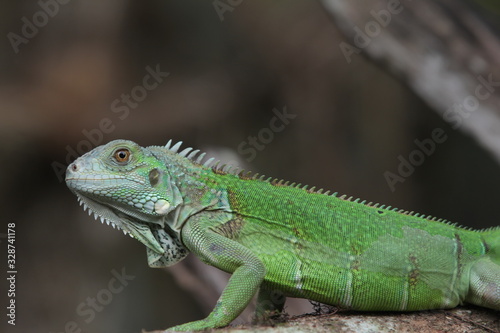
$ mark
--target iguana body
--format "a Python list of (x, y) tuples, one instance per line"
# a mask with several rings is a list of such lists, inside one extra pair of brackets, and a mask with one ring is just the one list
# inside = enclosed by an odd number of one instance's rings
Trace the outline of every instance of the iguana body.
[(203, 155), (188, 148), (178, 153), (180, 143), (174, 146), (143, 148), (130, 141), (116, 140), (85, 154), (68, 167), (65, 181), (82, 203), (103, 220), (109, 221), (146, 245), (149, 265), (159, 267), (175, 264), (191, 251), (206, 263), (233, 274), (211, 314), (205, 319), (174, 327), (173, 330), (194, 330), (225, 326), (238, 316), (258, 291), (258, 312), (283, 308), (283, 299), (280, 295), (305, 298), (349, 309), (399, 311), (450, 308), (466, 302), (500, 311), (500, 231), (499, 227), (481, 231), (465, 229), (452, 224), (374, 204), (354, 201), (296, 185), (236, 172), (224, 172), (209, 160), (202, 164)]

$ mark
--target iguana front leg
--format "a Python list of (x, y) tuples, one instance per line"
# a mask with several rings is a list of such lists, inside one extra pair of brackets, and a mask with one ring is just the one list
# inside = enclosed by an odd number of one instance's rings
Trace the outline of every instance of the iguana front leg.
[(257, 292), (263, 280), (266, 271), (263, 263), (249, 249), (234, 241), (201, 226), (213, 223), (206, 223), (208, 219), (212, 221), (219, 218), (218, 211), (208, 211), (199, 213), (189, 218), (182, 230), (181, 235), (184, 245), (204, 262), (227, 272), (233, 273), (212, 312), (204, 319), (173, 327), (166, 331), (182, 331), (199, 330), (226, 326), (242, 312)]

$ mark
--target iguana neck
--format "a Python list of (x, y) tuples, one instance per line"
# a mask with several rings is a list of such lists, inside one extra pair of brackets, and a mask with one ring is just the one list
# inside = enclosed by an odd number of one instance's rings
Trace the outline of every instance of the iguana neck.
[(174, 188), (174, 192), (178, 193), (180, 198), (174, 210), (169, 213), (164, 219), (166, 225), (180, 238), (180, 232), (182, 227), (189, 217), (203, 210), (208, 210), (229, 209), (229, 205), (225, 194), (221, 191), (216, 190), (207, 186), (205, 182), (201, 181), (201, 173), (205, 171), (201, 165), (199, 165), (164, 147), (152, 146), (147, 149), (167, 166), (171, 183)]

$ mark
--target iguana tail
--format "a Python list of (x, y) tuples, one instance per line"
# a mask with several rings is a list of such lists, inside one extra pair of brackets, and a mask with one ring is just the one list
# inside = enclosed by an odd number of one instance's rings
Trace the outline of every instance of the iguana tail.
[(472, 266), (470, 272), (469, 291), (466, 300), (467, 302), (492, 309), (500, 310), (500, 228), (497, 227), (484, 232), (483, 237), (486, 250), (486, 254), (478, 259)]

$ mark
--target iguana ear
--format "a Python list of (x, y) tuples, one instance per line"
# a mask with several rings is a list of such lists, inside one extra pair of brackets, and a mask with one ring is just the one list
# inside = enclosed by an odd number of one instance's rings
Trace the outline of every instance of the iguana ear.
[(161, 180), (162, 174), (162, 173), (158, 168), (154, 168), (149, 172), (148, 177), (151, 187), (156, 187)]
[(182, 195), (180, 191), (177, 187), (172, 178), (168, 173), (168, 172), (159, 168), (154, 168), (149, 171), (148, 176), (149, 185), (156, 191), (160, 191), (159, 195), (162, 198), (155, 202), (154, 207), (154, 211), (156, 214), (164, 216), (168, 214), (181, 204), (182, 204), (183, 200)]
[(147, 247), (147, 252), (148, 264), (150, 267), (157, 268), (170, 266), (175, 264), (185, 258), (189, 252), (183, 245), (178, 238), (175, 238), (170, 235), (163, 229), (156, 229), (151, 231), (155, 237), (159, 242), (164, 250), (164, 254), (160, 254), (154, 251)]
[[(158, 184), (162, 183), (163, 182), (164, 172), (157, 168), (154, 168), (149, 172), (148, 177), (151, 187), (154, 188), (158, 186)], [(165, 215), (171, 211), (171, 207), (172, 205), (167, 200), (161, 199), (157, 201), (156, 201), (154, 205), (154, 212), (160, 215)], [(168, 186), (168, 184), (165, 185)]]

